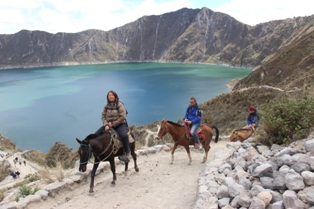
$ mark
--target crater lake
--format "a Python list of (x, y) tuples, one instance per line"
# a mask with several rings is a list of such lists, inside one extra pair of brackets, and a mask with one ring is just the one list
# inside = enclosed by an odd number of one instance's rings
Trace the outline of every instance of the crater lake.
[(117, 92), (121, 101), (125, 104), (128, 114), (127, 118), (129, 125), (143, 125), (166, 119), (174, 121), (183, 118), (190, 97), (195, 96), (199, 104), (211, 99), (220, 94), (231, 91), (226, 85), (233, 79), (245, 77), (253, 70), (249, 69), (237, 68), (225, 66), (202, 64), (158, 63), (119, 63), (115, 64), (85, 65), (74, 66), (21, 69), (10, 69), (0, 70), (0, 133), (13, 142), (21, 149), (33, 149), (44, 152), (48, 152), (55, 142), (59, 141), (74, 149), (78, 147), (75, 137), (84, 139), (88, 134), (93, 133), (102, 125), (101, 114), (103, 108), (107, 101), (106, 96), (109, 89)]

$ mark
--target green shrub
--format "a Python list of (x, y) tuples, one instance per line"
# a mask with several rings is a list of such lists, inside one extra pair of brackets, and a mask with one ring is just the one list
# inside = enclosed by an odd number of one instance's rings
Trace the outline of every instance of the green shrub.
[(33, 174), (29, 176), (28, 182), (30, 182), (30, 183), (41, 179), (37, 174)]
[(23, 197), (23, 198), (29, 195), (32, 195), (36, 193), (39, 189), (38, 187), (37, 187), (33, 189), (32, 188), (28, 186), (23, 185), (21, 186), (20, 186), (18, 195), (15, 199), (18, 203), (19, 199), (19, 198)]
[(261, 107), (262, 117), (262, 121), (264, 129), (268, 136), (268, 140), (263, 142), (269, 144), (287, 144), (294, 140), (301, 139), (309, 134), (310, 128), (314, 126), (314, 98), (302, 97), (294, 98), (282, 97), (271, 102), (267, 104), (263, 104)]

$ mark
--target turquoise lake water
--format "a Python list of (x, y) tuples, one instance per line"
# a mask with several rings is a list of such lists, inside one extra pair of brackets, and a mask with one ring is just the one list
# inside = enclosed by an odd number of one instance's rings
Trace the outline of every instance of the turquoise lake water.
[(76, 137), (83, 139), (89, 134), (94, 132), (102, 125), (101, 118), (101, 113), (106, 100), (108, 90), (115, 90), (128, 110), (128, 124), (133, 125), (144, 125), (164, 118), (175, 121), (183, 117), (190, 97), (195, 96), (200, 104), (220, 94), (230, 91), (226, 85), (233, 79), (244, 77), (250, 73), (250, 69), (235, 68), (223, 66), (201, 64), (151, 63), (121, 63), (118, 64), (88, 65), (23, 69), (0, 70), (0, 133), (11, 140), (21, 149), (34, 149), (47, 152), (55, 142), (59, 141), (73, 148), (78, 148)]

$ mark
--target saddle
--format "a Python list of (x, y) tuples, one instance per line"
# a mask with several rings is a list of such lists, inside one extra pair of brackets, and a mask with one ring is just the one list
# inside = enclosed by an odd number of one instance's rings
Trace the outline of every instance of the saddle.
[[(203, 131), (201, 127), (201, 125), (196, 131), (196, 133), (200, 140), (203, 141), (205, 140), (205, 136)], [(187, 137), (187, 138), (191, 138), (190, 139), (194, 137), (192, 136), (190, 131), (190, 127), (189, 125), (185, 123), (186, 124), (184, 124)]]
[[(119, 148), (123, 147), (123, 144), (121, 138), (119, 134), (115, 129), (111, 128), (110, 127), (109, 131), (111, 135), (111, 139), (113, 140), (114, 146), (115, 147), (117, 148), (116, 151), (113, 152), (115, 153), (117, 152)], [(130, 132), (130, 130), (128, 133), (129, 143), (133, 143), (135, 141)]]

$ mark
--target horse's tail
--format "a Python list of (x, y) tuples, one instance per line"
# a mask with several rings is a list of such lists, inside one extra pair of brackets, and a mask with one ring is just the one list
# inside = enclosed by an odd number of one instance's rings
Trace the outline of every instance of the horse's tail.
[(215, 129), (216, 133), (215, 139), (215, 143), (219, 142), (218, 141), (219, 135), (219, 131), (217, 127), (215, 126), (209, 126), (213, 129)]

